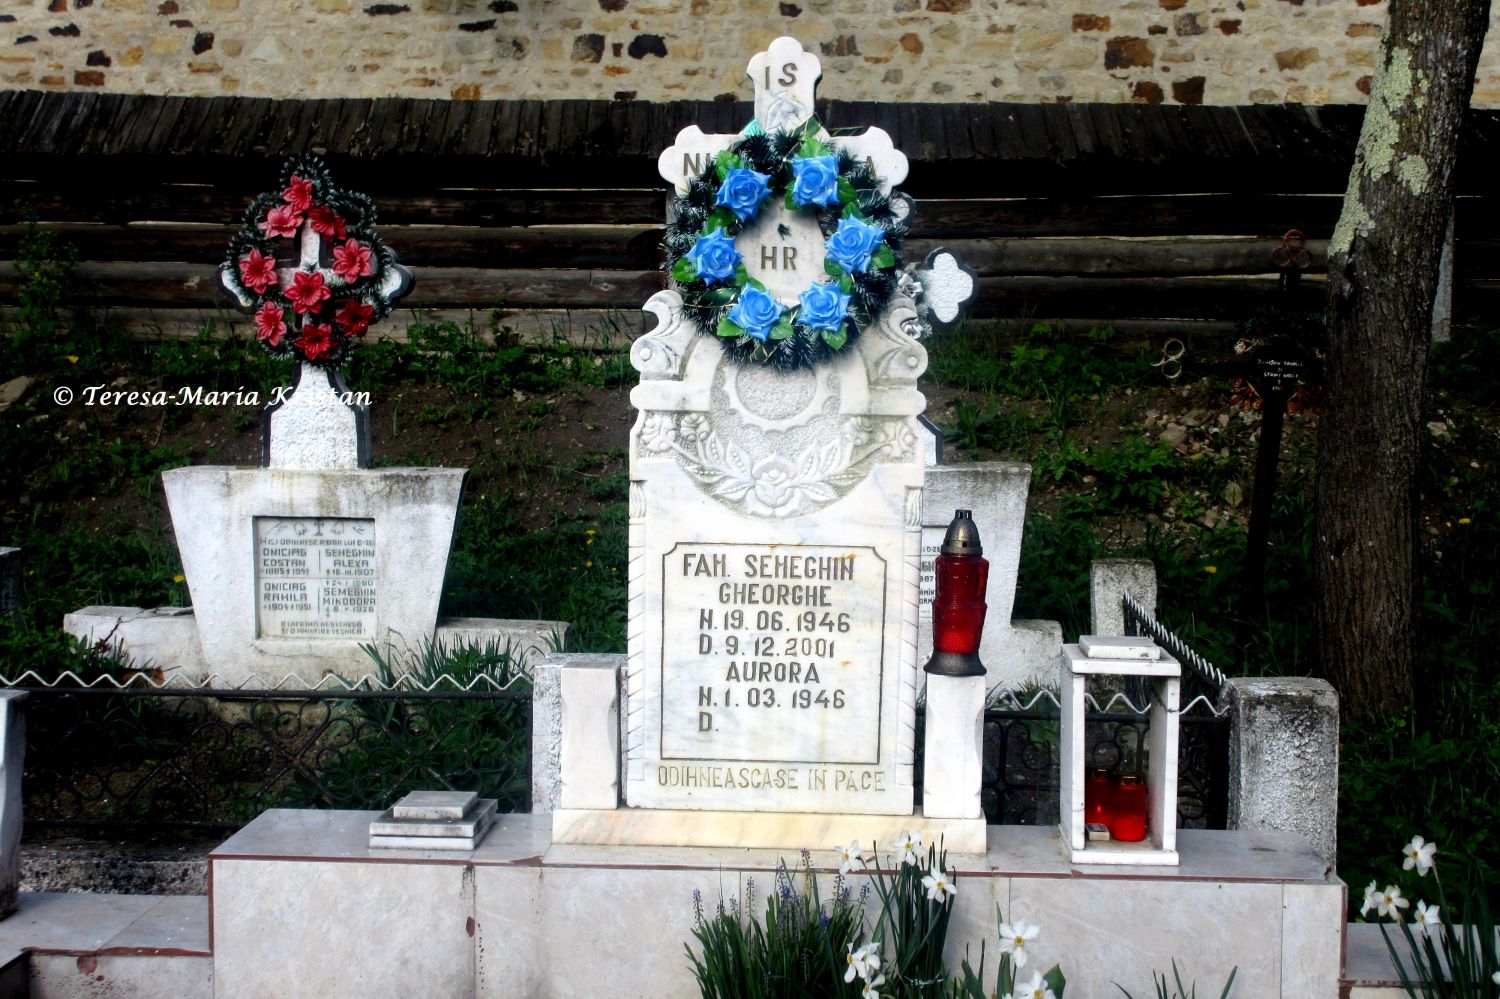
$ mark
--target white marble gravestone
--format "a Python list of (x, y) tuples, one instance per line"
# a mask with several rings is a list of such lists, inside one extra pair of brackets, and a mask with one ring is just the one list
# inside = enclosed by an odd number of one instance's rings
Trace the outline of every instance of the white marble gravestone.
[[(630, 396), (638, 415), (630, 437), (628, 652), (620, 712), (622, 809), (555, 812), (556, 841), (799, 846), (849, 834), (863, 841), (911, 825), (914, 804), (921, 521), (926, 435), (917, 422), (926, 402), (915, 384), (927, 366), (918, 302), (902, 290), (850, 348), (817, 367), (788, 373), (751, 361), (740, 365), (684, 315), (681, 295), (668, 289), (645, 304), (657, 322), (630, 350), (641, 380)], [(774, 199), (735, 239), (748, 271), (787, 306), (823, 271), (824, 239), (810, 213), (788, 211)], [(788, 37), (753, 58), (747, 71), (756, 88), (756, 126), (771, 131), (799, 128), (811, 113), (819, 60)], [(658, 160), (662, 176), (679, 190), (741, 136), (706, 135), (690, 126)], [(819, 138), (870, 162), (886, 194), (907, 175), (906, 159), (878, 128), (857, 135)], [(984, 848), (981, 818), (949, 844), (960, 851)]]

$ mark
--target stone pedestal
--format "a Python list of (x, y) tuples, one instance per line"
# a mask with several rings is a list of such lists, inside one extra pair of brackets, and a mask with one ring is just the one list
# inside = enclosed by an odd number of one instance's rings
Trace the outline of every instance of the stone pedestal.
[(564, 809), (615, 809), (620, 799), (619, 687), (617, 670), (611, 657), (599, 657), (603, 662), (577, 662), (561, 671), (560, 682), (562, 717), (560, 752), (561, 785), (558, 804)]
[(20, 877), (20, 847), (23, 803), (22, 784), (26, 742), (24, 706), (28, 695), (24, 691), (0, 690), (0, 919), (15, 911)]
[(265, 412), (264, 463), (268, 468), (322, 470), (368, 468), (371, 462), (371, 453), (368, 405), (350, 402), (351, 395), (339, 372), (303, 362), (299, 366), (297, 380), (292, 392)]
[(1149, 559), (1098, 559), (1091, 564), (1091, 579), (1090, 600), (1092, 633), (1096, 635), (1125, 635), (1122, 599), (1125, 592), (1131, 592), (1148, 612), (1155, 612), (1157, 585), (1154, 565)]
[(923, 814), (930, 818), (983, 819), (980, 792), (983, 775), (983, 721), (987, 678), (983, 676), (963, 677), (929, 675), (927, 685), (924, 758)]
[(1229, 753), (1229, 787), (1228, 820), (1230, 828), (1285, 830), (1303, 835), (1320, 855), (1331, 862), (1336, 856), (1339, 750), (1339, 707), (1337, 694), (1327, 681), (1314, 678), (1230, 678), (1222, 692), (1232, 719)]
[(1029, 682), (1049, 683), (1062, 642), (1061, 628), (1052, 622), (1017, 622), (1012, 619), (1031, 470), (1028, 464), (1012, 462), (983, 462), (927, 468), (922, 502), (922, 558), (918, 647), (924, 654), (932, 648), (931, 606), (935, 593), (934, 561), (955, 508), (971, 509), (990, 567), (985, 598), (988, 609), (979, 654), (988, 671), (987, 686), (1013, 689)]
[(368, 669), (369, 659), (361, 644), (418, 646), (433, 637), (444, 575), (458, 510), (465, 469), (416, 468), (325, 470), (249, 469), (198, 465), (166, 471), (163, 480), (192, 601), (203, 654), (210, 672), (245, 671), (271, 682), (289, 673), (313, 682), (328, 672), (359, 675)]

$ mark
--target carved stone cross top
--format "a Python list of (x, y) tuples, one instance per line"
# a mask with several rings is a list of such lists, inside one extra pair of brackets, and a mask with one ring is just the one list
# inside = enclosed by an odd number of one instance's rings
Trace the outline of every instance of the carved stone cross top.
[[(660, 174), (680, 194), (687, 194), (689, 181), (708, 167), (719, 152), (730, 147), (756, 125), (768, 132), (789, 131), (801, 125), (814, 113), (815, 87), (821, 76), (821, 62), (815, 54), (806, 51), (796, 39), (783, 36), (773, 41), (767, 50), (752, 57), (746, 71), (755, 89), (755, 121), (739, 134), (707, 134), (694, 124), (680, 131), (673, 145), (660, 154), (658, 164)], [(908, 170), (907, 158), (896, 148), (887, 132), (873, 127), (858, 135), (831, 137), (825, 129), (819, 130), (819, 138), (859, 159), (866, 159), (881, 181), (881, 190), (886, 193), (905, 180)]]
[(749, 62), (747, 71), (755, 90), (755, 118), (767, 132), (791, 131), (813, 114), (816, 85), (821, 76), (820, 61), (815, 54), (805, 51), (796, 39), (782, 36), (773, 41), (765, 52), (757, 53)]

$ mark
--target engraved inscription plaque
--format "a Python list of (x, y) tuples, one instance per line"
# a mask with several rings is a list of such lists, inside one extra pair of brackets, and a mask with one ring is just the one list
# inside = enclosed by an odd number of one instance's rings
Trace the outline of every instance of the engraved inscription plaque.
[(373, 519), (298, 517), (255, 517), (254, 522), (256, 560), (257, 638), (324, 639), (371, 641), (376, 637), (375, 525)]
[(664, 554), (661, 747), (663, 760), (878, 764), (884, 648), (886, 565), (873, 548), (818, 545), (682, 544)]

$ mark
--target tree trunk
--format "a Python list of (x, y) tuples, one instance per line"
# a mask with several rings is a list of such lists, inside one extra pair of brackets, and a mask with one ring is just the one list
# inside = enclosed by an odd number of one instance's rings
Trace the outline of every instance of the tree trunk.
[(1319, 427), (1316, 498), (1316, 593), (1322, 674), (1338, 689), (1346, 717), (1387, 717), (1412, 700), (1419, 600), (1417, 479), (1424, 429), (1423, 388), (1439, 257), (1452, 202), (1452, 171), (1489, 15), (1490, 0), (1390, 0), (1377, 69), (1340, 219), (1329, 247), (1329, 296), (1325, 410)]

